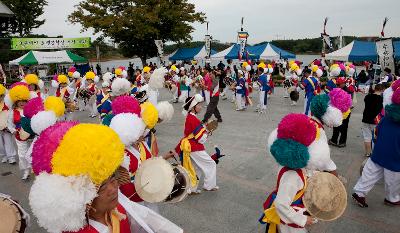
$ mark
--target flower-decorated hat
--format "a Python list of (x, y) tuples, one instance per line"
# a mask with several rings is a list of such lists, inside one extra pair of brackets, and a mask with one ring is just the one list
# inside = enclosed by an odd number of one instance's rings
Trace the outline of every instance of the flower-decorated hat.
[(92, 71), (88, 71), (85, 75), (85, 79), (88, 80), (93, 80), (96, 84), (99, 80), (99, 77)]
[(51, 83), (52, 87), (57, 88), (61, 84), (69, 84), (69, 80), (67, 76), (63, 74), (57, 75), (57, 74), (53, 76), (53, 79)]
[(57, 122), (57, 119), (62, 116), (65, 112), (65, 105), (61, 98), (53, 96), (48, 96), (44, 101), (39, 97), (34, 98), (28, 101), (23, 110), (24, 116), (21, 120), (21, 125), (23, 129), (27, 132), (32, 135), (38, 135), (44, 130)]
[(329, 127), (336, 127), (341, 125), (343, 120), (347, 118), (350, 113), (350, 109), (352, 104), (351, 95), (339, 88), (335, 88), (328, 94), (323, 94), (315, 96), (314, 97), (311, 102), (310, 108), (312, 116), (316, 118)]
[(35, 74), (27, 74), (24, 78), (24, 80), (23, 81), (29, 85), (33, 84), (37, 86), (40, 90), (41, 89), (44, 87), (44, 82)]
[(278, 126), (278, 128), (272, 131), (268, 139), (268, 147), (270, 152), (278, 164), (293, 169), (307, 168), (314, 169), (324, 169), (331, 161), (329, 148), (325, 134), (321, 134), (321, 129), (318, 124), (306, 115), (302, 114), (287, 114), (281, 121)]
[(141, 112), (141, 108), (138, 101), (134, 98), (130, 96), (118, 96), (112, 103), (112, 115), (106, 116), (103, 120), (103, 124), (107, 125), (115, 131), (119, 136), (124, 145), (128, 146), (137, 141), (142, 136), (146, 126), (144, 122), (140, 117)]
[(75, 122), (60, 122), (42, 131), (40, 135), (33, 147), (32, 158), (32, 167), (35, 174), (37, 175), (30, 190), (29, 201), (32, 211), (38, 220), (38, 224), (50, 232), (54, 232), (77, 231), (85, 226), (87, 222), (86, 217), (87, 205), (88, 207), (97, 195), (97, 191), (101, 184), (113, 175), (123, 160), (124, 146), (116, 133), (110, 128), (106, 126), (95, 124), (79, 124)]

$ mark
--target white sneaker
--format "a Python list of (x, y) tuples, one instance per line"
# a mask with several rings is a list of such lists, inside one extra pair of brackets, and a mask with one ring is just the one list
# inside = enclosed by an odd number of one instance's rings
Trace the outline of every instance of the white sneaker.
[(8, 162), (10, 164), (15, 164), (16, 163), (16, 159), (13, 157), (9, 159)]
[(30, 169), (25, 169), (22, 177), (22, 180), (27, 180), (29, 178), (30, 174)]
[(3, 157), (1, 161), (1, 163), (7, 163), (8, 160), (7, 157)]

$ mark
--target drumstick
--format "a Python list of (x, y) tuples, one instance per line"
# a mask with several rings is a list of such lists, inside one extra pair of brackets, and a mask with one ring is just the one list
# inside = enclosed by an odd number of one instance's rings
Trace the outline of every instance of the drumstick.
[[(150, 182), (148, 182), (139, 189), (142, 189), (147, 186)], [(129, 199), (135, 195), (137, 194), (137, 190), (135, 193), (128, 197), (128, 199)]]

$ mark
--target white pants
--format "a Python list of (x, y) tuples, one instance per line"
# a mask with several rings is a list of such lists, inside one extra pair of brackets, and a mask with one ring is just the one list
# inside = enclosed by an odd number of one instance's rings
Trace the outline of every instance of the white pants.
[(178, 88), (176, 88), (173, 92), (173, 99), (175, 102), (178, 98)]
[(354, 187), (354, 191), (357, 195), (361, 197), (365, 197), (368, 193), (378, 181), (382, 178), (384, 178), (385, 184), (385, 191), (386, 195), (385, 196), (388, 201), (392, 202), (396, 202), (400, 201), (400, 172), (394, 172), (384, 168), (375, 163), (369, 158), (363, 169), (362, 174), (357, 183)]
[(206, 151), (198, 151), (194, 152), (191, 152), (190, 156), (192, 160), (195, 164), (201, 171), (203, 174), (201, 177), (197, 172), (197, 176), (198, 175), (200, 180), (204, 177), (204, 183), (203, 188), (207, 190), (210, 190), (216, 187), (216, 164), (214, 160), (208, 155)]
[(181, 92), (178, 101), (179, 99), (179, 102), (185, 103), (186, 100), (189, 96), (189, 90), (181, 90)]
[(16, 151), (13, 137), (11, 133), (6, 131), (0, 131), (0, 158), (4, 157), (4, 156), (8, 158), (9, 159), (16, 159), (16, 155), (17, 153)]
[(19, 166), (20, 170), (24, 170), (32, 168), (31, 167), (32, 159), (31, 155), (28, 152), (31, 142), (30, 140), (26, 141), (22, 141), (16, 140), (17, 147), (19, 160)]
[(264, 106), (265, 96), (265, 91), (259, 91), (259, 102), (260, 100), (259, 105), (259, 109), (264, 110), (266, 110), (267, 106), (266, 103)]
[(146, 207), (152, 210), (157, 213), (159, 213), (159, 210), (158, 203), (152, 203), (144, 201), (140, 202), (137, 202), (137, 203)]
[(207, 106), (210, 102), (210, 91), (206, 90), (204, 90), (205, 99), (204, 97), (206, 104)]
[(84, 111), (85, 109), (85, 103), (83, 99), (79, 98), (77, 98), (77, 102), (79, 110), (80, 111)]
[[(305, 97), (304, 106), (303, 114), (304, 113), (305, 114), (307, 109), (308, 99), (309, 98)], [(311, 116), (311, 111), (309, 107), (308, 112), (308, 114), (306, 115)]]
[(288, 226), (283, 224), (279, 224), (278, 227), (278, 229), (279, 233), (307, 233), (308, 231), (304, 228), (296, 228)]
[(240, 110), (245, 108), (245, 97), (240, 94), (236, 94), (236, 103), (237, 109), (239, 109)]
[(96, 102), (96, 97), (94, 94), (89, 100), (88, 104), (90, 115), (91, 116), (96, 116), (98, 114)]

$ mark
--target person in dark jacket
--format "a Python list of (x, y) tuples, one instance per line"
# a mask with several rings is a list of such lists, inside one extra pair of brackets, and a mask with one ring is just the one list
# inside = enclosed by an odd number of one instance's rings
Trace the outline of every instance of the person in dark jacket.
[(378, 114), (382, 111), (383, 105), (383, 99), (382, 94), (385, 88), (383, 84), (377, 84), (374, 90), (370, 89), (370, 94), (366, 95), (364, 99), (365, 107), (363, 112), (362, 125), (361, 129), (364, 141), (365, 156), (369, 157), (371, 153), (371, 148), (372, 134), (375, 127), (375, 119)]
[(385, 106), (385, 115), (377, 126), (376, 131), (377, 139), (371, 156), (367, 161), (363, 169), (362, 174), (355, 186), (353, 187), (354, 192), (352, 196), (356, 203), (361, 207), (368, 207), (366, 201), (366, 197), (369, 192), (380, 179), (384, 177), (385, 187), (385, 195), (384, 204), (391, 206), (400, 206), (400, 88), (396, 88), (391, 99), (392, 102)]
[[(342, 121), (342, 125), (341, 125), (337, 127), (333, 127), (333, 133), (331, 139), (328, 141), (329, 145), (337, 146), (338, 147), (343, 148), (341, 147), (346, 147), (347, 135), (349, 122), (351, 114), (350, 112), (349, 115)], [(351, 95), (351, 93), (348, 89), (346, 85), (346, 79), (343, 77), (338, 77), (336, 83), (338, 87), (345, 91), (349, 94)], [(340, 135), (340, 139), (339, 136), (339, 134)], [(339, 141), (338, 140), (339, 137)]]
[(213, 71), (209, 73), (212, 81), (212, 84), (210, 94), (210, 102), (207, 106), (206, 112), (203, 119), (202, 123), (207, 123), (208, 121), (211, 117), (213, 115), (216, 117), (218, 122), (222, 122), (222, 117), (220, 113), (218, 107), (220, 90), (219, 92), (219, 84), (220, 76), (223, 74), (219, 71)]

